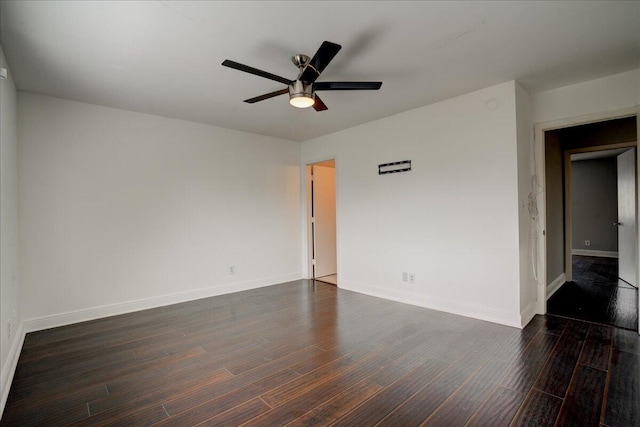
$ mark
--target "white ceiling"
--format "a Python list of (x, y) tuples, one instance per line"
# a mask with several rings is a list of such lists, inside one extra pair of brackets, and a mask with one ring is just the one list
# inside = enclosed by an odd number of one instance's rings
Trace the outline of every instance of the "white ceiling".
[[(130, 1), (126, 2), (60, 1), (1, 1), (0, 6), (0, 40), (20, 90), (302, 141), (516, 78), (532, 93), (640, 67), (640, 2), (593, 1), (437, 2), (276, 2)], [(344, 46), (318, 81), (353, 80), (384, 81), (381, 91), (322, 92), (328, 111), (299, 110), (289, 106), (286, 95), (250, 105), (241, 100), (283, 88), (279, 83), (220, 66), (226, 58), (293, 79), (297, 71), (289, 57), (300, 52), (312, 56), (324, 39)]]

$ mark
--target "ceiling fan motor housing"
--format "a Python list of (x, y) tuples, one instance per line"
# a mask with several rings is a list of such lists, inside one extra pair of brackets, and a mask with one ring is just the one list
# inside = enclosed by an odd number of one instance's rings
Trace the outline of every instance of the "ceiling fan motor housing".
[(301, 97), (310, 98), (315, 98), (315, 94), (313, 90), (313, 86), (312, 83), (306, 83), (300, 80), (296, 80), (289, 84), (289, 91), (290, 99)]

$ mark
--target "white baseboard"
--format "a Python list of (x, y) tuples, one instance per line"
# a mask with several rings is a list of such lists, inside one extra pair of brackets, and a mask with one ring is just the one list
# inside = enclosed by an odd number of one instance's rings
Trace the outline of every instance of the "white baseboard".
[(521, 316), (520, 314), (521, 320), (521, 328), (524, 328), (533, 318), (536, 314), (537, 301), (532, 301), (525, 309), (521, 310)]
[(290, 274), (236, 283), (228, 284), (161, 296), (101, 306), (69, 312), (29, 319), (24, 322), (24, 329), (27, 333), (87, 321), (117, 315), (174, 304), (231, 293), (273, 285), (302, 278), (302, 273), (290, 273)]
[(7, 401), (12, 382), (23, 345), (26, 333), (23, 324), (21, 323), (17, 331), (14, 339), (9, 350), (8, 356), (4, 366), (2, 367), (1, 376), (1, 383), (2, 385), (0, 407), (0, 418), (1, 418)]
[(597, 257), (618, 258), (618, 252), (614, 251), (606, 251), (592, 250), (576, 249), (572, 249), (572, 255), (591, 256)]
[(386, 289), (351, 281), (341, 279), (338, 286), (339, 288), (381, 298), (440, 311), (504, 325), (519, 328), (523, 327), (522, 320), (520, 315), (491, 310), (479, 307), (460, 304), (445, 300), (419, 295), (412, 293)]
[(564, 272), (563, 272), (554, 280), (548, 285), (547, 286), (547, 301), (566, 281), (566, 276)]

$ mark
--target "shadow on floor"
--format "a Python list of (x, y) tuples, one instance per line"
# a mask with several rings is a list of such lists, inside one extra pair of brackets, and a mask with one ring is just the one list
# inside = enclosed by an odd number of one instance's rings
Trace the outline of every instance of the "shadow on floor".
[(573, 267), (573, 281), (565, 283), (547, 302), (547, 312), (551, 314), (615, 326), (636, 331), (638, 330), (638, 290), (618, 278), (618, 260), (614, 258), (606, 258), (574, 255), (572, 259)]

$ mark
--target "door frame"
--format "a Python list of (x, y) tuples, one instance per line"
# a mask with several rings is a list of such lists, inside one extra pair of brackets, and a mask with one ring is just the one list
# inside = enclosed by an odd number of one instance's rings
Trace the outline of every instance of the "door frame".
[(302, 233), (303, 238), (302, 247), (303, 249), (302, 264), (303, 277), (307, 279), (313, 279), (313, 266), (311, 261), (313, 248), (312, 229), (310, 218), (311, 218), (311, 196), (310, 189), (311, 185), (310, 178), (310, 167), (317, 164), (329, 161), (334, 161), (335, 177), (336, 217), (336, 268), (338, 276), (340, 276), (341, 267), (340, 267), (339, 210), (340, 199), (339, 196), (339, 185), (338, 162), (337, 156), (330, 156), (317, 159), (304, 161), (301, 172), (302, 178), (302, 196), (303, 216), (302, 214), (303, 230), (307, 231)]
[[(536, 192), (536, 202), (539, 214), (537, 218), (538, 224), (534, 245), (536, 249), (534, 267), (537, 292), (536, 314), (547, 314), (547, 262), (546, 219), (545, 142), (545, 132), (570, 127), (599, 122), (635, 116), (637, 123), (638, 140), (640, 140), (640, 108), (636, 106), (618, 110), (590, 114), (534, 124), (534, 171), (535, 175), (534, 180), (540, 190)], [(635, 268), (640, 271), (640, 250), (638, 250), (639, 258)], [(638, 158), (640, 158), (640, 150), (636, 150)], [(639, 189), (636, 185), (636, 194)], [(640, 204), (640, 197), (638, 200), (638, 204)], [(565, 274), (567, 269), (565, 264)]]

